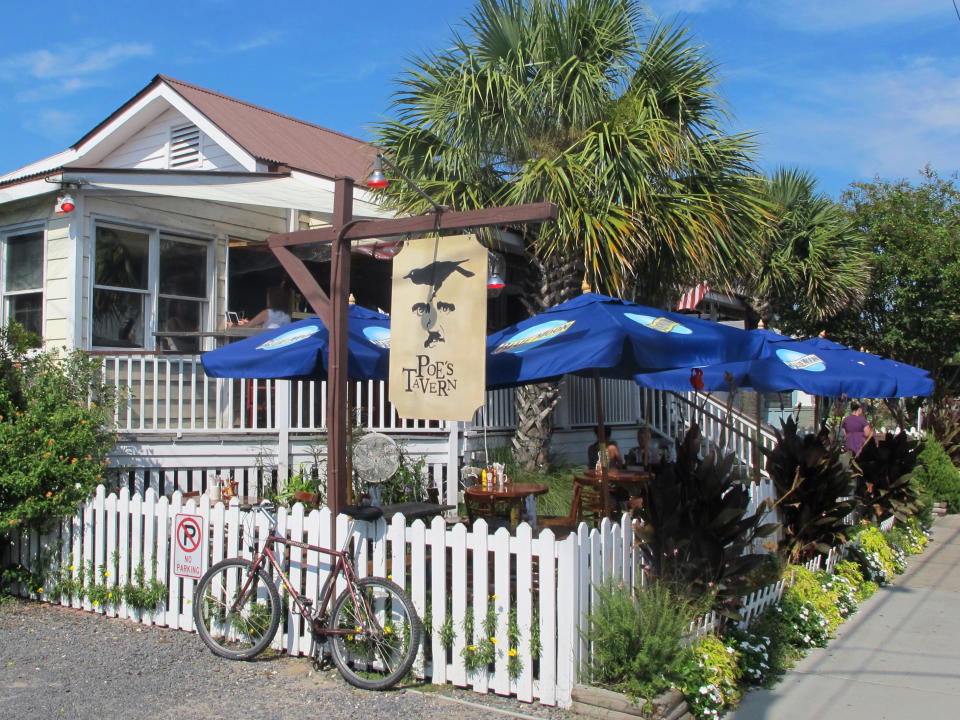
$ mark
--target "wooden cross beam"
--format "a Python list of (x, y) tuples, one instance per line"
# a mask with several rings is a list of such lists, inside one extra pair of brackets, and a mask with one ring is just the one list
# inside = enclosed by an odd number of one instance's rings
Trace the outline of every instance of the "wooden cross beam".
[[(276, 234), (267, 237), (268, 245), (312, 308), (329, 330), (328, 384), (326, 410), (328, 432), (327, 503), (335, 517), (345, 505), (347, 483), (347, 370), (348, 304), (350, 276), (350, 243), (356, 240), (408, 234), (553, 221), (557, 216), (557, 206), (549, 202), (467, 211), (453, 211), (421, 216), (373, 220), (352, 218), (354, 180), (350, 178), (337, 178), (335, 182), (334, 209), (331, 227), (304, 231)], [(288, 250), (290, 246), (314, 243), (331, 243), (330, 294), (325, 293), (301, 259)]]

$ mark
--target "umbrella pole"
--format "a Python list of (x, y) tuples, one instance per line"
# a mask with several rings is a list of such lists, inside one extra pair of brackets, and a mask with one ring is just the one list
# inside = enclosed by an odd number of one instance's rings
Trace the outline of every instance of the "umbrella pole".
[(603, 404), (601, 379), (598, 370), (594, 369), (593, 373), (597, 427), (598, 455), (602, 470), (599, 480), (603, 517), (610, 517), (609, 494), (607, 490), (607, 471), (608, 459), (606, 446), (607, 442)]

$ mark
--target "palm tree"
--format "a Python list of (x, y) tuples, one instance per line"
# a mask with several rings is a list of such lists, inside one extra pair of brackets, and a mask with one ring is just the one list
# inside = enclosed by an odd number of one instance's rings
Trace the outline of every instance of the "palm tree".
[[(722, 133), (723, 118), (714, 89), (714, 67), (680, 27), (647, 26), (637, 0), (480, 0), (446, 50), (413, 59), (401, 77), (393, 102), (394, 118), (377, 126), (378, 141), (404, 171), (440, 203), (459, 209), (551, 200), (560, 208), (557, 222), (525, 230), (529, 264), (537, 273), (522, 299), (531, 314), (579, 294), (582, 281), (601, 291), (656, 301), (691, 279), (731, 273), (749, 259), (750, 246), (738, 240), (755, 233), (763, 215), (751, 164), (752, 142), (748, 136)], [(518, 431), (513, 443), (517, 459), (528, 466), (545, 464), (557, 387), (543, 384), (518, 392)], [(430, 209), (417, 194), (400, 183), (392, 183), (387, 198), (397, 210), (415, 213)]]
[(816, 190), (816, 179), (806, 171), (780, 168), (764, 184), (772, 218), (764, 230), (757, 236), (756, 263), (740, 280), (741, 287), (749, 296), (754, 310), (768, 324), (775, 315), (781, 326), (791, 330), (798, 323), (807, 325), (828, 319), (844, 309), (861, 305), (870, 284), (871, 261), (864, 237), (842, 206)]

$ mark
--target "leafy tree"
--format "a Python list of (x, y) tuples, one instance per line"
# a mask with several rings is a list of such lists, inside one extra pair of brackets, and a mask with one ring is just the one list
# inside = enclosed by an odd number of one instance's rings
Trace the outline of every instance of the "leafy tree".
[(807, 172), (793, 169), (779, 169), (763, 184), (764, 194), (769, 203), (770, 221), (755, 237), (757, 262), (737, 282), (750, 297), (753, 310), (770, 326), (774, 314), (782, 319), (796, 317), (811, 323), (821, 322), (844, 309), (860, 306), (870, 282), (871, 256), (865, 245), (865, 238), (841, 205), (816, 190), (816, 179)]
[[(749, 249), (740, 239), (754, 231), (762, 216), (751, 163), (753, 144), (748, 136), (723, 134), (713, 65), (680, 27), (646, 26), (640, 3), (634, 0), (480, 0), (445, 50), (415, 58), (401, 76), (392, 106), (396, 117), (377, 126), (378, 141), (400, 168), (438, 202), (459, 210), (550, 200), (559, 206), (558, 221), (524, 229), (533, 274), (522, 300), (531, 315), (579, 294), (583, 280), (599, 291), (656, 301), (674, 293), (676, 285), (727, 271), (744, 263)], [(520, 391), (515, 456), (526, 467), (545, 464), (557, 386), (540, 384)], [(391, 183), (386, 197), (397, 210), (418, 213), (430, 210), (429, 204), (404, 183)]]
[(929, 167), (921, 173), (921, 182), (915, 185), (906, 180), (857, 183), (845, 194), (844, 202), (855, 224), (867, 237), (874, 259), (874, 271), (865, 301), (860, 308), (846, 310), (823, 322), (814, 322), (795, 316), (785, 317), (784, 329), (803, 334), (815, 334), (823, 328), (831, 339), (930, 370), (937, 382), (937, 394), (956, 395), (955, 373), (948, 368), (960, 352), (960, 315), (955, 306), (960, 293), (960, 192), (955, 178), (943, 179)]
[(54, 352), (28, 349), (21, 329), (12, 323), (0, 331), (0, 533), (15, 528), (40, 528), (60, 517), (71, 514), (102, 478), (104, 456), (113, 445), (112, 422), (112, 397), (109, 389), (101, 384), (99, 364), (79, 352), (63, 357)]

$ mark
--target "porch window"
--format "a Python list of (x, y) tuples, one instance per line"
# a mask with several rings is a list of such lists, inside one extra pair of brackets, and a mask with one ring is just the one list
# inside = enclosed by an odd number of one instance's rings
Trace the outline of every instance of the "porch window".
[(30, 331), (42, 336), (43, 298), (43, 244), (44, 234), (42, 230), (34, 230), (26, 232), (12, 233), (4, 237), (3, 250), (3, 307), (4, 317), (9, 320), (15, 320)]
[[(161, 235), (159, 251), (159, 274), (158, 329), (164, 331), (200, 331), (207, 313), (207, 246), (197, 242)], [(164, 345), (170, 350), (188, 353), (200, 352), (199, 338), (174, 337), (165, 339)]]
[(97, 226), (96, 234), (93, 303), (93, 346), (141, 348), (145, 347), (147, 310), (149, 299), (149, 269), (150, 235), (145, 232), (111, 227)]
[(196, 353), (201, 348), (197, 337), (165, 337), (154, 343), (153, 331), (172, 332), (195, 332), (204, 330), (208, 313), (208, 261), (209, 243), (151, 231), (98, 225), (96, 229), (95, 265), (93, 295), (93, 346), (100, 347), (161, 348), (177, 352)]

